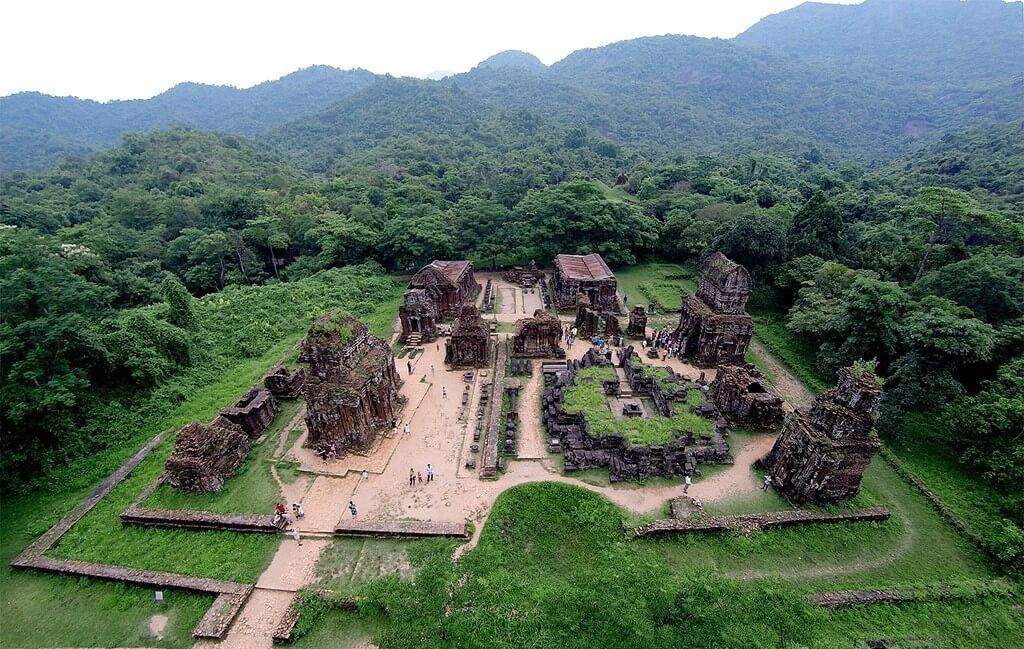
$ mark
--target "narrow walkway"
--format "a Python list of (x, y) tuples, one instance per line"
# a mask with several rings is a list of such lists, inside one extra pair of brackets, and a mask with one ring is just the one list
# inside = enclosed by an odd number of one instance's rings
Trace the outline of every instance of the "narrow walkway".
[(523, 387), (519, 397), (519, 424), (518, 459), (542, 459), (548, 456), (544, 432), (540, 420), (540, 399), (543, 389), (543, 375), (541, 369), (541, 360), (531, 360), (532, 372), (530, 378)]

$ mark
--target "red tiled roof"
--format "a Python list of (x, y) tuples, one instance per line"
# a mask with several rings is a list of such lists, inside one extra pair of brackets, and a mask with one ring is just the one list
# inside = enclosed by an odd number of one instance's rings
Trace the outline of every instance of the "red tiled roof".
[(447, 279), (453, 283), (457, 283), (459, 279), (466, 271), (470, 266), (470, 262), (466, 260), (436, 260), (428, 264), (442, 273)]
[(614, 275), (601, 256), (595, 253), (585, 255), (574, 255), (560, 254), (555, 256), (555, 264), (561, 274), (567, 277), (579, 280), (596, 280), (613, 279)]

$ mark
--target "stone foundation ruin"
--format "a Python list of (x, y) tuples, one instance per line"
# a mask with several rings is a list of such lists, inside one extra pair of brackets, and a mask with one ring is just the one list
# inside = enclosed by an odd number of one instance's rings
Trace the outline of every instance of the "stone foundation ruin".
[(751, 279), (746, 269), (730, 260), (718, 251), (707, 258), (701, 267), (697, 294), (684, 296), (679, 324), (673, 335), (673, 344), (678, 357), (692, 359), (698, 366), (737, 365), (742, 364), (753, 333), (753, 320), (745, 311), (745, 305), (751, 290)]
[(181, 491), (206, 492), (220, 491), (227, 479), (233, 476), (246, 459), (252, 441), (242, 427), (219, 415), (208, 425), (191, 423), (179, 430), (176, 436), (173, 452), (165, 463), (165, 480), (174, 488)]
[(435, 260), (416, 273), (410, 281), (409, 289), (421, 289), (433, 305), (438, 319), (455, 318), (461, 305), (472, 304), (481, 288), (474, 278), (472, 262), (465, 260)]
[(412, 288), (405, 291), (403, 304), (399, 306), (399, 316), (402, 330), (400, 340), (415, 343), (435, 341), (437, 337), (437, 311), (434, 301), (425, 289), (419, 288)]
[(850, 499), (858, 493), (863, 472), (882, 445), (873, 429), (876, 409), (881, 393), (879, 384), (873, 372), (852, 368), (839, 369), (837, 387), (817, 397), (808, 411), (797, 410), (786, 417), (783, 429), (769, 454), (761, 461), (773, 481), (773, 486), (795, 504), (811, 503), (828, 504)]
[(478, 309), (470, 305), (461, 307), (453, 325), (451, 337), (446, 344), (445, 364), (453, 368), (487, 367), (490, 363), (490, 326), (487, 321), (482, 318)]
[(719, 411), (731, 424), (763, 430), (776, 430), (782, 425), (784, 417), (782, 398), (774, 387), (750, 364), (743, 366), (728, 365), (718, 368), (715, 379), (711, 384), (712, 397)]
[(638, 304), (633, 306), (629, 314), (629, 320), (627, 330), (627, 337), (635, 339), (641, 339), (646, 337), (647, 315), (645, 308)]
[(555, 266), (552, 281), (552, 289), (557, 309), (570, 309), (577, 305), (577, 298), (581, 295), (585, 295), (596, 310), (618, 313), (618, 304), (616, 296), (617, 284), (614, 275), (599, 254), (577, 255), (560, 254), (555, 256)]
[(288, 368), (281, 364), (276, 364), (264, 378), (264, 384), (266, 388), (276, 399), (294, 399), (299, 397), (306, 376), (303, 367), (289, 373)]
[(548, 357), (565, 358), (565, 352), (560, 345), (563, 332), (560, 321), (555, 317), (538, 308), (534, 313), (532, 318), (521, 319), (516, 322), (512, 342), (512, 357), (544, 358)]
[(302, 342), (300, 359), (308, 363), (310, 371), (303, 387), (303, 393), (307, 406), (306, 422), (308, 434), (305, 446), (320, 450), (333, 443), (339, 454), (350, 451), (365, 452), (375, 441), (378, 430), (391, 426), (398, 414), (403, 399), (398, 392), (401, 381), (395, 368), (393, 353), (387, 343), (371, 334), (364, 323), (346, 314), (331, 313), (314, 322)]
[(502, 279), (507, 282), (522, 287), (531, 287), (544, 281), (544, 274), (537, 266), (535, 261), (531, 261), (527, 268), (516, 266), (506, 271), (502, 275)]
[[(725, 437), (724, 425), (716, 425), (716, 435), (696, 437), (691, 433), (679, 431), (668, 444), (640, 446), (631, 446), (623, 435), (592, 435), (586, 416), (582, 413), (567, 413), (563, 407), (565, 391), (576, 383), (576, 373), (582, 368), (608, 363), (590, 349), (580, 361), (568, 361), (566, 370), (551, 374), (543, 394), (542, 415), (544, 426), (550, 438), (548, 450), (563, 452), (565, 471), (572, 471), (608, 467), (611, 481), (642, 480), (651, 476), (674, 476), (691, 475), (699, 464), (733, 463)], [(627, 348), (621, 356), (620, 365), (633, 392), (650, 397), (662, 413), (671, 413), (671, 403), (677, 395), (667, 393), (655, 380), (632, 367), (633, 348)]]
[(585, 339), (599, 334), (606, 339), (619, 336), (621, 332), (617, 316), (611, 312), (601, 312), (594, 308), (587, 296), (582, 294), (578, 296), (577, 313), (574, 325), (576, 327), (578, 336)]
[(270, 424), (278, 411), (277, 403), (271, 393), (266, 390), (252, 389), (243, 396), (234, 406), (220, 410), (220, 415), (241, 427), (250, 438), (257, 439)]

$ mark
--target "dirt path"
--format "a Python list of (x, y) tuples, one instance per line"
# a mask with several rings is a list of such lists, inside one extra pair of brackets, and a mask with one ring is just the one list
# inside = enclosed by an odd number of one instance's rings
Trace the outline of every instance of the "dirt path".
[(814, 394), (809, 390), (772, 356), (764, 346), (758, 340), (752, 340), (749, 349), (760, 358), (769, 371), (774, 385), (788, 405), (792, 408), (806, 408), (814, 398)]
[[(479, 383), (489, 369), (475, 375), (469, 407), (463, 410), (461, 396), (466, 386), (462, 371), (445, 371), (441, 345), (427, 344), (417, 358), (410, 375), (403, 359), (397, 361), (409, 401), (400, 419), (410, 423), (410, 435), (401, 435), (359, 462), (374, 469), (364, 480), (354, 465), (344, 477), (323, 474), (315, 478), (301, 498), (307, 515), (298, 525), (300, 532), (319, 537), (305, 539), (301, 548), (289, 538), (283, 541), (268, 570), (260, 577), (257, 590), (221, 645), (197, 644), (201, 647), (270, 647), (270, 634), (288, 605), (293, 591), (314, 580), (316, 560), (329, 541), (319, 536), (330, 533), (341, 516), (349, 516), (346, 509), (349, 499), (356, 503), (360, 519), (411, 519), (441, 521), (472, 521), (476, 524), (474, 538), (458, 547), (455, 558), (474, 547), (495, 499), (506, 489), (529, 482), (554, 481), (575, 485), (602, 495), (631, 512), (642, 515), (660, 510), (668, 500), (682, 494), (682, 485), (653, 486), (592, 484), (560, 473), (559, 463), (546, 453), (543, 430), (536, 415), (543, 383), (539, 362), (534, 361), (534, 372), (522, 390), (521, 458), (509, 462), (508, 470), (495, 481), (480, 481), (474, 471), (459, 477), (460, 462), (464, 464), (463, 448), (474, 427)], [(694, 482), (688, 493), (708, 503), (757, 491), (759, 485), (749, 466), (771, 448), (772, 435), (753, 437), (734, 452), (735, 463), (719, 473)], [(787, 384), (787, 396), (800, 405), (812, 396), (767, 354), (758, 349), (778, 381)], [(695, 380), (702, 370), (673, 359), (659, 361), (644, 358), (645, 362), (672, 367), (678, 373)], [(434, 471), (434, 482), (409, 485), (409, 470), (425, 475), (428, 462)], [(580, 358), (591, 345), (581, 342), (568, 351), (569, 358)], [(513, 289), (503, 289), (513, 295), (501, 305), (511, 310), (504, 318), (516, 318)]]
[(543, 376), (541, 370), (541, 362), (534, 360), (532, 364), (532, 374), (521, 391), (519, 408), (520, 416), (520, 425), (518, 447), (518, 459), (539, 459), (548, 457), (546, 447), (545, 436), (541, 423), (539, 414), (540, 406), (540, 397), (543, 385)]

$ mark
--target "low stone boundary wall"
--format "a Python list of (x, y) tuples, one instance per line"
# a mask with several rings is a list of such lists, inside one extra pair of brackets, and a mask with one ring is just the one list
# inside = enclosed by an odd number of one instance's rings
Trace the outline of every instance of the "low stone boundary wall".
[(196, 510), (179, 510), (141, 507), (140, 503), (146, 500), (165, 480), (162, 475), (140, 492), (132, 502), (119, 516), (123, 525), (128, 525), (174, 529), (187, 529), (197, 531), (221, 531), (275, 533), (279, 531), (273, 524), (273, 516), (267, 515), (230, 513), (226, 514)]
[(914, 487), (931, 502), (936, 509), (956, 530), (964, 535), (977, 547), (990, 556), (994, 556), (994, 552), (980, 535), (964, 520), (947, 506), (938, 495), (933, 492), (921, 478), (906, 468), (898, 458), (887, 447), (883, 446), (879, 453), (898, 475)]
[(343, 520), (336, 524), (333, 534), (345, 536), (373, 536), (407, 538), (442, 537), (468, 538), (468, 530), (465, 522), (424, 521), (411, 520), (407, 521), (362, 521), (358, 519)]
[(128, 525), (174, 529), (187, 529), (197, 531), (224, 531), (270, 533), (279, 533), (279, 529), (273, 525), (273, 517), (268, 515), (244, 514), (220, 514), (212, 512), (191, 510), (176, 510), (130, 507), (120, 514), (121, 524)]
[(868, 604), (913, 602), (958, 599), (966, 599), (1008, 594), (1013, 589), (1005, 582), (998, 579), (968, 584), (937, 584), (906, 588), (838, 591), (814, 594), (809, 596), (811, 602), (824, 608), (834, 608)]
[(484, 443), (481, 473), (481, 478), (495, 478), (497, 474), (498, 454), (498, 438), (502, 428), (501, 416), (503, 392), (503, 384), (506, 360), (506, 341), (498, 341), (495, 366), (491, 385), (490, 410)]
[[(131, 473), (162, 441), (167, 432), (163, 431), (152, 438), (137, 452), (107, 478), (71, 512), (65, 516), (21, 552), (10, 564), (12, 568), (37, 570), (69, 576), (86, 577), (152, 588), (171, 588), (218, 596), (193, 631), (193, 637), (221, 639), (231, 623), (252, 592), (253, 585), (221, 580), (202, 578), (179, 574), (44, 556), (71, 528), (95, 507), (98, 502), (128, 477)], [(159, 482), (149, 486), (137, 501), (148, 496)]]
[(809, 524), (878, 521), (889, 519), (890, 511), (883, 507), (872, 507), (839, 514), (812, 512), (802, 510), (760, 513), (713, 517), (694, 517), (682, 519), (664, 519), (634, 528), (634, 534), (639, 537), (673, 534), (736, 532), (746, 533)]

